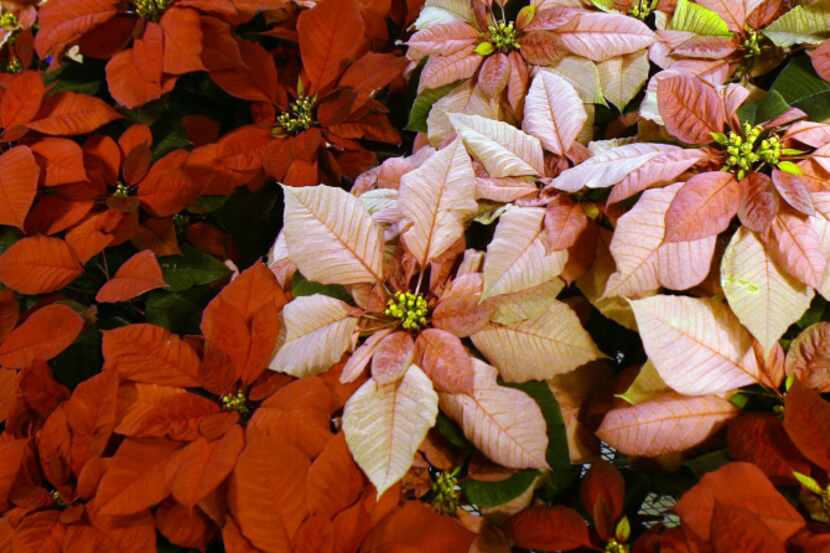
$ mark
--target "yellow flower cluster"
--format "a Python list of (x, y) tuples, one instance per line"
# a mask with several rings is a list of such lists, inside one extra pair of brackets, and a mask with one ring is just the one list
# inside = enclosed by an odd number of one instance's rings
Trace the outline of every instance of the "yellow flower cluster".
[(153, 21), (157, 20), (173, 0), (134, 0), (134, 4), (138, 15), (146, 19), (153, 20)]
[(309, 129), (313, 122), (313, 108), (315, 104), (315, 98), (301, 95), (293, 102), (289, 105), (289, 109), (281, 114), (277, 118), (277, 124), (275, 128), (275, 134), (292, 133), (300, 132)]
[(432, 506), (437, 512), (448, 515), (455, 515), (459, 506), (460, 488), (458, 480), (458, 474), (460, 469), (457, 467), (451, 471), (445, 471), (440, 473), (432, 483), (431, 491), (433, 495)]
[(402, 327), (407, 330), (415, 330), (427, 324), (428, 305), (426, 300), (422, 295), (409, 292), (397, 292), (394, 297), (388, 300), (385, 315), (402, 320)]
[(724, 169), (735, 174), (738, 179), (743, 179), (750, 170), (757, 169), (759, 165), (765, 163), (771, 165), (778, 164), (782, 151), (782, 147), (778, 136), (760, 139), (763, 129), (760, 125), (753, 126), (748, 123), (743, 123), (743, 134), (731, 130), (727, 135), (723, 133), (712, 133), (716, 142), (724, 147), (728, 156), (724, 163)]
[(249, 410), (247, 404), (247, 399), (243, 391), (239, 390), (234, 394), (230, 394), (222, 396), (221, 399), (224, 411), (234, 411), (243, 414), (247, 414)]

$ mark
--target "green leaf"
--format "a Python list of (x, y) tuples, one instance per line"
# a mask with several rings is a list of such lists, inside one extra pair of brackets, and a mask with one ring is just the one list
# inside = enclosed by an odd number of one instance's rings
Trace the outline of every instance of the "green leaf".
[(775, 166), (780, 170), (786, 173), (793, 175), (798, 176), (803, 174), (801, 169), (796, 163), (789, 161), (781, 161)]
[(723, 449), (706, 453), (686, 462), (685, 466), (691, 470), (698, 478), (702, 477), (705, 473), (714, 471), (731, 461), (728, 451)]
[(433, 104), (453, 90), (457, 85), (457, 83), (452, 83), (435, 89), (429, 89), (422, 92), (415, 98), (410, 111), (406, 130), (417, 132), (427, 132), (427, 118)]
[(202, 196), (195, 202), (186, 209), (192, 213), (201, 214), (209, 214), (221, 208), (228, 200), (229, 196)]
[(778, 92), (790, 106), (800, 109), (809, 115), (811, 120), (821, 121), (830, 117), (830, 83), (826, 82), (815, 74), (809, 58), (805, 55), (793, 59), (781, 72), (771, 86), (769, 90)]
[(539, 475), (539, 471), (530, 469), (517, 472), (505, 480), (495, 481), (482, 481), (471, 479), (464, 480), (461, 485), (463, 491), (468, 501), (480, 508), (498, 507), (518, 497), (528, 489)]
[(98, 93), (103, 76), (103, 65), (92, 59), (84, 59), (84, 63), (78, 63), (64, 58), (62, 66), (57, 70), (46, 72), (45, 82), (50, 88), (50, 94), (61, 92), (74, 92), (93, 95)]
[(228, 277), (231, 271), (221, 262), (212, 256), (185, 244), (182, 248), (183, 254), (175, 256), (167, 256), (160, 259), (160, 263), (165, 281), (169, 284), (168, 292), (181, 292), (194, 286), (207, 285)]
[(770, 90), (757, 107), (756, 120), (760, 122), (770, 121), (792, 108), (777, 90)]
[(147, 322), (164, 327), (177, 334), (198, 333), (201, 316), (201, 307), (197, 304), (182, 294), (163, 291), (153, 291), (147, 298), (145, 312)]
[(592, 0), (592, 4), (599, 9), (605, 12), (613, 11), (614, 7), (614, 0)]
[(740, 121), (749, 123), (753, 126), (758, 119), (757, 114), (759, 106), (758, 102), (747, 100), (739, 107), (736, 113)]
[(679, 0), (677, 4), (669, 27), (673, 30), (692, 32), (699, 35), (728, 37), (731, 36), (727, 23), (715, 12), (705, 7), (688, 0)]
[(796, 6), (781, 16), (764, 29), (763, 32), (777, 47), (787, 47), (798, 44), (817, 44), (830, 36), (830, 3), (824, 1), (808, 6)]
[(443, 438), (447, 440), (451, 445), (461, 449), (467, 449), (472, 448), (472, 444), (467, 439), (460, 428), (455, 423), (455, 422), (439, 411), (436, 421), (435, 429), (440, 433)]
[(567, 488), (577, 478), (577, 469), (571, 465), (567, 437), (567, 431), (558, 402), (545, 382), (535, 381), (530, 381), (521, 384), (505, 383), (503, 385), (521, 390), (533, 398), (541, 409), (547, 425), (549, 442), (546, 457), (552, 470), (550, 478), (556, 494)]
[(307, 280), (303, 275), (296, 273), (292, 280), (292, 294), (296, 297), (303, 296), (307, 296), (315, 294), (321, 294), (335, 298), (348, 303), (352, 303), (352, 298), (344, 286), (340, 285), (326, 285), (313, 281)]

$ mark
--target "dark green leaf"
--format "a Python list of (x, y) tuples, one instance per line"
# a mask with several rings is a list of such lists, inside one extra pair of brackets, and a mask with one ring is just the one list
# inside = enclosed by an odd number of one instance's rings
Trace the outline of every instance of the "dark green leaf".
[(703, 454), (686, 462), (685, 466), (691, 470), (698, 478), (702, 477), (705, 473), (716, 470), (725, 464), (729, 463), (731, 459), (726, 449), (722, 449)]
[(101, 335), (97, 328), (89, 326), (81, 334), (76, 341), (49, 363), (57, 380), (69, 388), (74, 388), (78, 384), (96, 374), (102, 365), (103, 361), (101, 354)]
[(830, 117), (830, 84), (818, 77), (814, 71), (809, 58), (805, 55), (794, 59), (785, 67), (774, 81), (770, 90), (778, 93), (789, 105), (800, 109), (809, 115), (811, 119), (820, 121)]
[(789, 110), (791, 107), (780, 93), (775, 90), (771, 90), (757, 106), (756, 121), (761, 122), (770, 121)]
[(209, 214), (223, 207), (228, 200), (228, 196), (202, 196), (195, 202), (186, 209), (192, 213), (201, 214)]
[(507, 383), (503, 385), (521, 390), (533, 398), (541, 409), (547, 425), (549, 442), (546, 456), (548, 463), (552, 469), (551, 478), (555, 494), (568, 487), (575, 479), (577, 475), (576, 468), (571, 465), (567, 440), (567, 432), (559, 405), (546, 383), (537, 381), (531, 381), (520, 384)]
[(536, 470), (522, 470), (504, 480), (496, 481), (482, 481), (471, 479), (467, 479), (462, 482), (462, 490), (470, 503), (482, 508), (496, 507), (512, 500), (519, 496), (529, 488), (540, 473)]
[(439, 412), (437, 418), (435, 428), (451, 445), (462, 449), (466, 449), (472, 447), (471, 443), (467, 439), (460, 428), (454, 422), (441, 412)]
[(408, 123), (405, 129), (416, 132), (427, 132), (427, 118), (433, 104), (441, 98), (446, 95), (456, 87), (458, 83), (453, 83), (434, 89), (423, 90), (415, 99), (410, 110)]
[(221, 262), (212, 256), (185, 244), (182, 248), (183, 254), (175, 256), (167, 256), (160, 259), (160, 263), (165, 281), (169, 284), (168, 292), (179, 292), (195, 286), (210, 284), (230, 276), (230, 270)]
[(332, 297), (351, 303), (351, 296), (343, 286), (339, 285), (326, 285), (316, 282), (307, 280), (305, 277), (298, 273), (292, 278), (292, 294), (296, 297), (303, 296), (307, 296), (315, 294), (320, 294)]
[(164, 327), (177, 334), (198, 333), (201, 315), (201, 307), (182, 294), (163, 291), (153, 291), (148, 297), (146, 304), (145, 311), (147, 322)]

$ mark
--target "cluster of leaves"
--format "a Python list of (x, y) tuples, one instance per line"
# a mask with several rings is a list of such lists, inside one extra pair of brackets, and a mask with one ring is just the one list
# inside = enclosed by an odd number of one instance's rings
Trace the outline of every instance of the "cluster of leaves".
[(279, 553), (509, 553), (513, 551), (702, 552), (830, 552), (830, 388), (830, 124), (830, 3), (767, 0), (51, 0), (41, 4), (4, 2), (0, 15), (0, 553), (76, 553), (81, 551)]

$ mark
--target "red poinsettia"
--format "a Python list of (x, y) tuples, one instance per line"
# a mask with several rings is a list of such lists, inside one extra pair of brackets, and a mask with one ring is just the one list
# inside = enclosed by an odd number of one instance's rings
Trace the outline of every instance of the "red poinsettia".
[(322, 181), (337, 183), (342, 175), (353, 177), (369, 167), (376, 157), (361, 144), (362, 140), (395, 144), (400, 140), (399, 133), (390, 125), (387, 108), (372, 97), (400, 75), (407, 63), (403, 58), (392, 54), (367, 51), (364, 18), (355, 0), (327, 0), (302, 13), (296, 21), (302, 70), (289, 68), (278, 79), (278, 69), (273, 56), (256, 43), (237, 39), (236, 43), (248, 66), (210, 74), (217, 84), (234, 96), (254, 102), (252, 108), (255, 124), (238, 129), (223, 138), (219, 144), (218, 163), (229, 169), (249, 174), (253, 178), (263, 169), (271, 177), (290, 185), (312, 185)]

